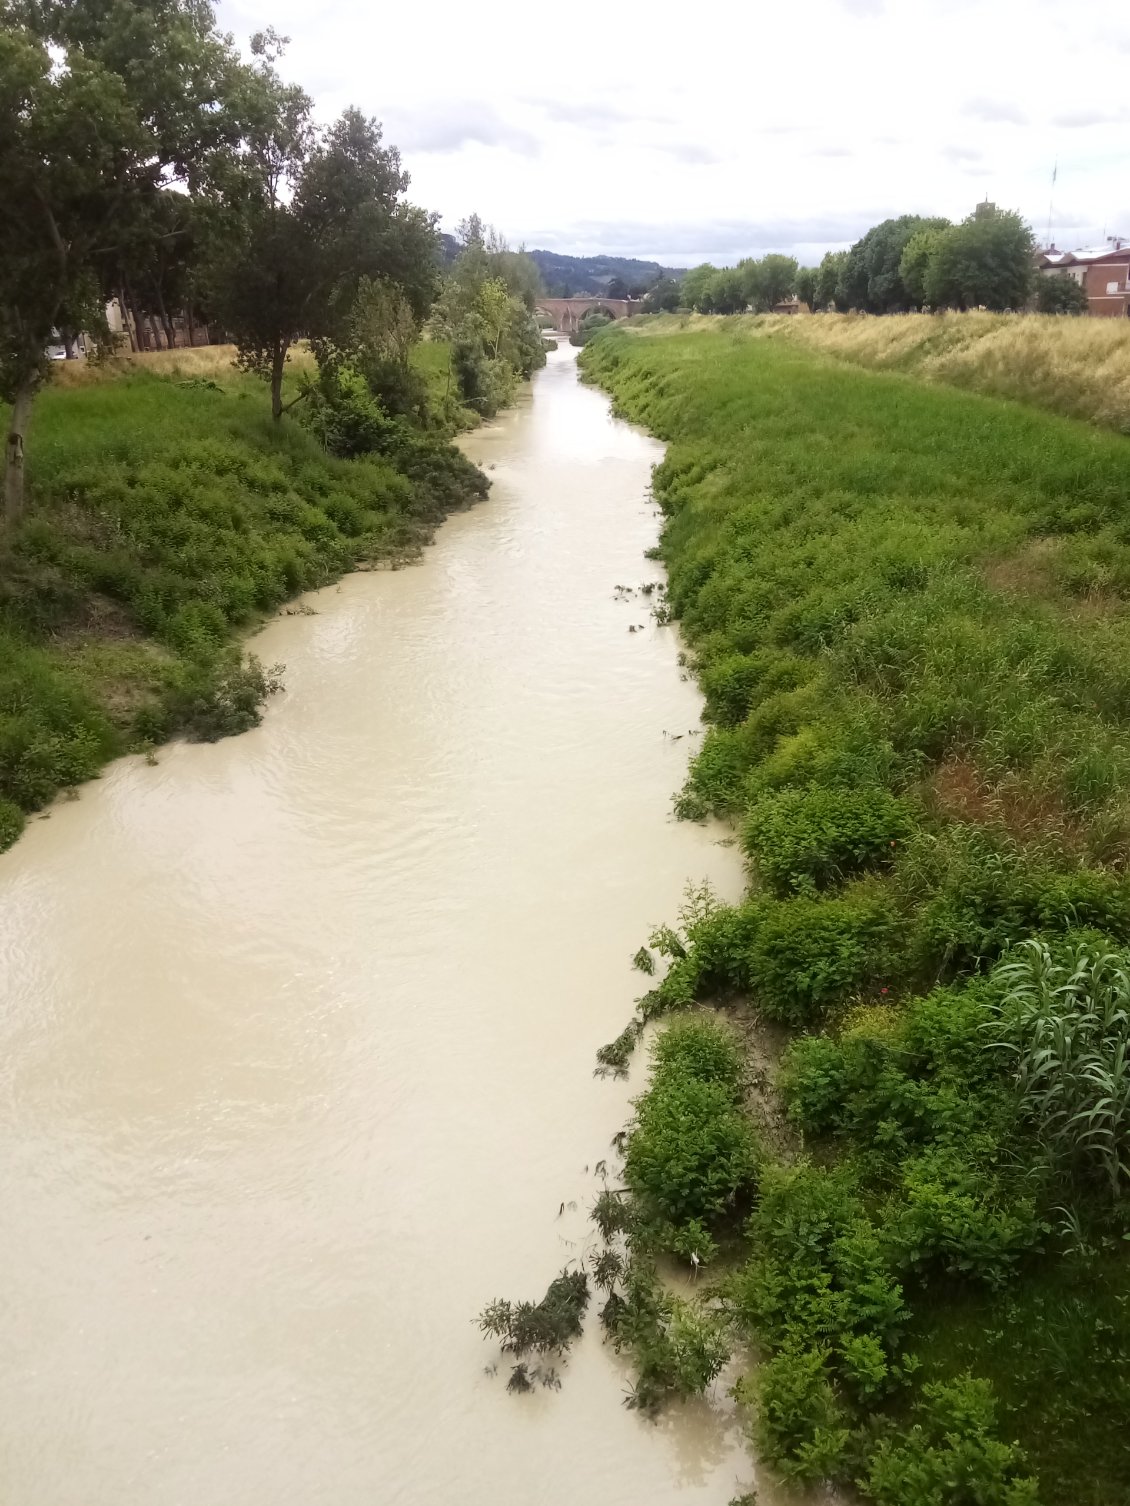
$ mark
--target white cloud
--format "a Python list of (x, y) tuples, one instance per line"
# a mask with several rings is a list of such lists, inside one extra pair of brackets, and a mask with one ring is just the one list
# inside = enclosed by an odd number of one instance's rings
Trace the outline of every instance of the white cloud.
[(963, 107), (963, 113), (983, 122), (1024, 126), (1028, 124), (1027, 115), (1017, 105), (1004, 98), (977, 98), (968, 100)]
[(269, 23), (294, 39), (281, 67), (312, 91), (325, 118), (351, 103), (385, 121), (387, 139), (400, 145), (416, 202), (439, 211), (448, 227), (475, 209), (516, 242), (579, 251), (606, 249), (685, 262), (705, 256), (720, 262), (761, 249), (798, 250), (809, 259), (855, 236), (885, 213), (920, 212), (962, 218), (984, 192), (1045, 228), (1052, 166), (1059, 161), (1057, 190), (1073, 205), (1073, 218), (1052, 216), (1059, 244), (1130, 228), (1120, 220), (1130, 121), (1121, 110), (1125, 56), (1099, 0), (1077, 0), (1070, 9), (1053, 0), (810, 0), (794, 35), (769, 39), (747, 10), (713, 11), (710, 28), (696, 31), (690, 12), (668, 22), (652, 0), (621, 0), (613, 26), (593, 32), (520, 0), (487, 0), (477, 8), (442, 0), (426, 6), (371, 7), (356, 0), (219, 0), (220, 22), (242, 37)]

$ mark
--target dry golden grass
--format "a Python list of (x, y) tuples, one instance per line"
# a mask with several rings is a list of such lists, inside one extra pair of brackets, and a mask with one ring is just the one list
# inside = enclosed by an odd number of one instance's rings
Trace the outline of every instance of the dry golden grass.
[(677, 316), (661, 322), (666, 329), (709, 330), (721, 327), (753, 336), (789, 341), (854, 365), (905, 372), (926, 379), (1015, 399), (1130, 434), (1130, 320), (1078, 318), (974, 312), (883, 316), (826, 314), (814, 316)]
[[(68, 388), (103, 382), (139, 372), (147, 372), (176, 379), (208, 378), (221, 381), (235, 376), (234, 362), (236, 353), (234, 345), (223, 344), (115, 356), (103, 363), (89, 362), (84, 359), (56, 363), (53, 369), (55, 385)], [(304, 345), (292, 349), (289, 366), (291, 371), (312, 366), (312, 355)]]

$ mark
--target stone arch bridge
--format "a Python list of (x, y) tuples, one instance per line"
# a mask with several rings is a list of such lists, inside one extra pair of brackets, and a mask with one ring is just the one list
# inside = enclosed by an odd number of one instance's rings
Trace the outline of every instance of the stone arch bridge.
[(537, 309), (553, 318), (555, 330), (569, 335), (578, 329), (581, 317), (590, 310), (603, 307), (616, 318), (625, 318), (641, 310), (641, 301), (636, 299), (616, 299), (596, 297), (573, 297), (569, 298), (541, 298), (537, 300)]

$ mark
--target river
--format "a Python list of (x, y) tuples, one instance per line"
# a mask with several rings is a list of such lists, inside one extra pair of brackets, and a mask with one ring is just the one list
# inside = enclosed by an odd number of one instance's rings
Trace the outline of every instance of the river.
[(643, 556), (658, 534), (647, 483), (660, 446), (611, 416), (607, 398), (582, 386), (565, 346), (509, 413), (465, 442), (495, 482), (489, 501), (448, 521), (418, 566), (354, 575), (269, 624), (252, 645), (267, 662), (284, 661), (286, 685), (255, 732), (211, 746), (173, 744), (152, 763), (131, 756), (37, 822), (0, 862), (0, 1369), (0, 1500), (11, 1506), (650, 1506), (723, 1506), (752, 1472), (725, 1400), (673, 1409), (654, 1426), (620, 1405), (628, 1378), (591, 1323), (556, 1392), (512, 1397), (472, 1317), (494, 1295), (535, 1297), (586, 1241), (594, 1173), (639, 1086), (593, 1079), (593, 1051), (623, 1027), (642, 982), (628, 961), (653, 924), (673, 917), (688, 878), (737, 894), (741, 864), (718, 830), (673, 822), (669, 810), (699, 724), (700, 695), (679, 673), (676, 631), (653, 623), (646, 597), (616, 592), (662, 576)]

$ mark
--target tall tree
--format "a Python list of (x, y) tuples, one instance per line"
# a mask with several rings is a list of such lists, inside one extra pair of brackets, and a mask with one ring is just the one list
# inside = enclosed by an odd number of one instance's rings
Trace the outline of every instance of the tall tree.
[(840, 283), (841, 301), (850, 307), (877, 314), (904, 311), (910, 307), (913, 301), (903, 283), (899, 270), (903, 252), (909, 240), (920, 231), (946, 227), (949, 222), (943, 219), (906, 215), (884, 221), (873, 227), (850, 248)]
[(689, 269), (683, 278), (681, 285), (683, 302), (690, 308), (705, 313), (704, 302), (712, 280), (716, 275), (717, 269), (709, 262)]
[(830, 251), (824, 255), (817, 270), (816, 295), (816, 307), (823, 309), (845, 309), (849, 306), (842, 288), (843, 278), (848, 259), (848, 251)]
[(818, 269), (810, 267), (802, 267), (798, 269), (796, 280), (796, 293), (799, 300), (813, 310), (817, 307)]
[(781, 254), (771, 253), (758, 260), (749, 260), (742, 263), (741, 267), (747, 302), (760, 312), (770, 311), (779, 303), (790, 297), (795, 290), (798, 267), (795, 259)]
[(34, 396), (49, 372), (43, 352), (55, 329), (101, 331), (105, 326), (100, 280), (105, 260), (138, 223), (137, 205), (177, 179), (190, 190), (206, 182), (216, 161), (240, 134), (239, 111), (231, 109), (243, 70), (229, 40), (218, 32), (207, 0), (0, 0), (0, 343), (0, 395), (11, 404), (4, 465), (4, 517), (11, 523), (23, 510), (27, 432)]
[(45, 351), (56, 327), (99, 329), (105, 322), (93, 260), (98, 244), (113, 233), (115, 216), (133, 183), (146, 136), (121, 78), (75, 51), (54, 62), (46, 42), (21, 26), (0, 26), (0, 288), (0, 398), (12, 405), (4, 453), (4, 520), (11, 525), (22, 513), (27, 432), (34, 396), (49, 372)]
[(928, 286), (931, 265), (942, 241), (950, 232), (951, 226), (941, 227), (937, 226), (916, 231), (906, 243), (899, 264), (899, 271), (902, 282), (912, 306), (919, 307), (930, 302)]
[(1033, 256), (1035, 244), (1032, 230), (1018, 212), (1003, 210), (985, 200), (962, 222), (940, 237), (931, 255), (925, 278), (926, 300), (935, 307), (983, 307), (999, 311), (1023, 309), (1031, 293), (1035, 271)]
[(282, 385), (289, 349), (300, 336), (345, 340), (360, 287), (379, 279), (399, 287), (417, 319), (424, 317), (435, 295), (439, 253), (434, 217), (402, 200), (409, 181), (395, 148), (384, 146), (380, 124), (351, 108), (320, 137), (311, 124), (311, 101), (300, 89), (281, 83), (272, 65), (281, 39), (268, 35), (253, 40), (260, 57), (252, 93), (261, 125), (248, 135), (229, 188), (210, 260), (209, 288), (221, 318), (236, 342), (241, 365), (269, 381), (272, 415), (278, 421), (284, 411)]
[(672, 312), (680, 306), (682, 291), (680, 283), (670, 278), (662, 278), (651, 287), (646, 294), (643, 301), (644, 313)]
[(1084, 315), (1089, 312), (1089, 301), (1085, 288), (1070, 275), (1053, 273), (1038, 276), (1036, 280), (1035, 307), (1037, 312), (1047, 314)]

